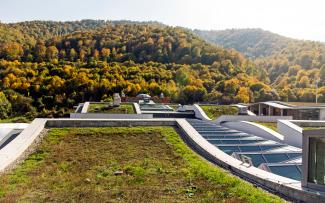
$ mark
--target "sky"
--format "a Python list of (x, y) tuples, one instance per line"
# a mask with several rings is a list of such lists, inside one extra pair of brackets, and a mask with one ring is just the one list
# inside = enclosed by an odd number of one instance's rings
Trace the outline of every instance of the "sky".
[(66, 21), (86, 19), (119, 20), (152, 21), (158, 21), (168, 25), (187, 27), (192, 29), (219, 30), (235, 28), (260, 28), (289, 37), (300, 39), (314, 40), (325, 42), (325, 0), (0, 0), (0, 22), (13, 22), (35, 20), (45, 20)]

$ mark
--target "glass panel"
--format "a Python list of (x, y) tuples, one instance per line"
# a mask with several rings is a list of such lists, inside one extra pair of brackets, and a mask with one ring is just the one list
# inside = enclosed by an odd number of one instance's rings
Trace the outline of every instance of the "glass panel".
[(253, 152), (260, 151), (262, 150), (258, 147), (260, 146), (239, 146), (240, 150), (243, 152)]
[(240, 144), (239, 140), (222, 140), (222, 143), (225, 144)]
[(290, 159), (300, 157), (302, 156), (302, 153), (290, 153), (286, 154), (288, 155)]
[(219, 140), (208, 140), (210, 143), (215, 144), (221, 144), (221, 141)]
[(218, 148), (228, 154), (232, 154), (234, 152), (239, 152), (239, 148), (236, 146), (218, 146)]
[(260, 145), (260, 146), (263, 151), (272, 149), (280, 147), (280, 145)]
[(287, 160), (288, 160), (288, 158), (286, 154), (264, 154), (264, 156), (266, 159), (268, 163), (276, 163), (281, 162)]
[(239, 136), (225, 136), (225, 138), (232, 139), (239, 139), (243, 137)]
[(311, 182), (317, 184), (325, 185), (325, 138), (310, 138), (309, 141), (309, 153), (308, 174), (308, 182)]
[(269, 166), (271, 172), (281, 176), (287, 177), (292, 179), (299, 180), (297, 181), (301, 180), (301, 174), (297, 167), (294, 165), (290, 166)]
[(205, 139), (222, 139), (225, 137), (223, 136), (203, 136), (207, 138)]
[(204, 138), (207, 139), (222, 139), (225, 137), (223, 136), (207, 136), (203, 135)]
[(243, 154), (246, 156), (250, 157), (252, 160), (254, 166), (257, 167), (261, 164), (266, 162), (262, 156), (261, 154)]
[(255, 143), (263, 141), (264, 140), (241, 140), (239, 141), (243, 144)]

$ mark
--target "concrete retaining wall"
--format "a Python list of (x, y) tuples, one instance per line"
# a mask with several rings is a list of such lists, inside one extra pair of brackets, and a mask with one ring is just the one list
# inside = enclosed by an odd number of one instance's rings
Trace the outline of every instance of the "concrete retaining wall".
[(196, 118), (207, 121), (208, 121), (212, 120), (207, 116), (203, 110), (198, 104), (193, 104), (195, 105), (185, 105), (179, 108), (184, 111), (194, 111), (195, 117)]
[(141, 106), (137, 103), (133, 103), (133, 106), (136, 114), (142, 114), (140, 107)]
[(44, 128), (47, 121), (46, 119), (36, 119), (26, 128), (13, 140), (0, 150), (0, 173), (11, 167), (13, 165), (14, 165), (19, 158), (24, 155), (24, 154), (32, 143), (37, 139), (41, 132)]
[(229, 128), (245, 132), (246, 133), (255, 135), (266, 139), (271, 140), (282, 143), (284, 142), (284, 136), (262, 125), (256, 123), (245, 121), (238, 121), (234, 122), (226, 122), (221, 125)]
[(87, 113), (88, 111), (88, 110), (90, 103), (89, 102), (85, 102), (83, 105), (81, 112), (82, 113)]
[(202, 120), (211, 121), (211, 120), (206, 114), (202, 108), (197, 104), (194, 104), (193, 107), (193, 109), (195, 113), (195, 117), (200, 119)]
[(300, 148), (302, 148), (302, 128), (297, 125), (293, 123), (288, 120), (278, 120), (277, 125), (278, 132), (284, 136), (284, 142), (290, 145)]
[(254, 116), (236, 115), (223, 115), (219, 117), (215, 122), (219, 124), (223, 122), (236, 121), (243, 121), (268, 122), (278, 122), (276, 121), (280, 119), (283, 120), (292, 120), (292, 116)]
[(96, 113), (70, 113), (70, 118), (80, 118), (89, 119), (93, 118), (108, 119), (149, 119), (153, 118), (153, 115), (151, 114), (114, 114)]

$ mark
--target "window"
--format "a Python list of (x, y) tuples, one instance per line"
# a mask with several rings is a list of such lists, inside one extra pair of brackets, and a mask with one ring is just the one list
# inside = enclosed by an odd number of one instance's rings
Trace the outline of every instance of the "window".
[(254, 166), (257, 167), (261, 164), (266, 162), (261, 154), (245, 154), (245, 156), (247, 156), (251, 158)]
[(209, 139), (223, 139), (225, 137), (223, 136), (209, 136), (208, 140)]
[(260, 142), (265, 140), (240, 140), (241, 144), (245, 144), (254, 143)]
[(239, 140), (222, 140), (222, 143), (225, 144), (240, 144)]
[(260, 146), (263, 151), (264, 151), (276, 148), (280, 147), (282, 145), (262, 145)]
[(300, 153), (289, 153), (286, 155), (288, 155), (290, 159), (295, 158), (301, 157), (303, 155)]
[(238, 147), (236, 146), (218, 146), (218, 148), (228, 154), (232, 154), (234, 152), (239, 152), (240, 151)]
[(311, 137), (309, 140), (309, 153), (308, 174), (308, 182), (314, 183), (317, 184), (325, 185), (325, 138), (315, 138)]
[(212, 144), (221, 144), (221, 141), (219, 140), (207, 140)]
[(240, 150), (243, 152), (252, 152), (261, 151), (260, 147), (258, 146), (239, 146)]
[(300, 181), (301, 179), (301, 174), (297, 166), (293, 165), (288, 165), (290, 166), (269, 166), (270, 169), (272, 173), (274, 173), (278, 175), (286, 177)]
[(276, 163), (281, 162), (287, 160), (288, 160), (288, 156), (285, 154), (264, 154), (264, 156), (268, 162), (269, 163)]

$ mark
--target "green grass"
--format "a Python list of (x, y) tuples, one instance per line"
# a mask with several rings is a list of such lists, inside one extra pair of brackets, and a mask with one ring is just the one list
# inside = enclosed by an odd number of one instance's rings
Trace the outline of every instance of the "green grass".
[(320, 130), (325, 129), (325, 126), (311, 126), (309, 127), (302, 127), (304, 131), (305, 130)]
[[(51, 129), (40, 145), (38, 151), (33, 154), (14, 170), (7, 174), (0, 177), (0, 202), (129, 202), (257, 202), (284, 202), (278, 197), (270, 194), (246, 182), (211, 164), (197, 155), (187, 147), (172, 127), (136, 127), (130, 128), (123, 127), (119, 128), (97, 128)], [(123, 171), (122, 175), (113, 175), (117, 171)]]
[[(100, 113), (117, 114), (135, 114), (134, 109), (132, 104), (122, 104), (118, 107), (114, 107), (110, 109), (106, 109), (107, 104), (90, 104), (89, 106), (88, 113)], [(95, 110), (97, 109), (98, 111)]]
[(277, 123), (271, 122), (256, 122), (256, 123), (264, 126), (271, 129), (276, 132), (277, 132)]
[(0, 123), (30, 123), (31, 121), (25, 117), (13, 117), (11, 118), (0, 120)]
[(210, 119), (214, 120), (221, 116), (222, 115), (233, 115), (237, 114), (238, 110), (236, 107), (229, 106), (225, 105), (200, 105), (200, 106)]

